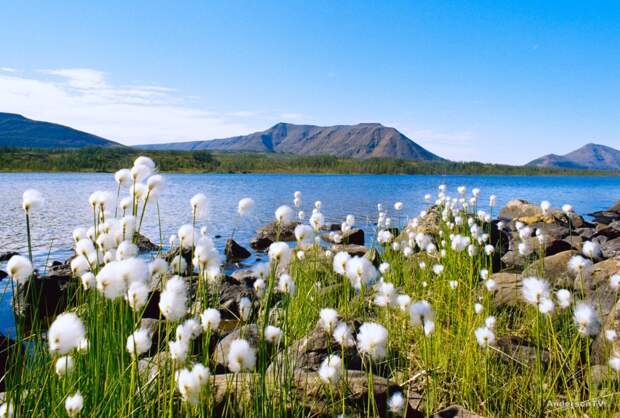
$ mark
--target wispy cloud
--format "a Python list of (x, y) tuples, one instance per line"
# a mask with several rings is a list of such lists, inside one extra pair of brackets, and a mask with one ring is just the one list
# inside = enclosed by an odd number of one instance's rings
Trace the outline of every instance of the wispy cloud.
[(7, 72), (11, 73), (16, 72), (18, 71), (14, 68), (8, 67), (0, 67), (0, 71), (3, 72)]
[(134, 144), (175, 140), (194, 140), (215, 138), (242, 134), (264, 129), (279, 119), (279, 113), (262, 111), (218, 111), (194, 105), (197, 100), (186, 97), (169, 87), (156, 85), (118, 85), (110, 82), (106, 72), (85, 68), (65, 68), (61, 69), (44, 69), (30, 75), (2, 69), (0, 73), (0, 111), (19, 113), (31, 118), (60, 123), (127, 144)]

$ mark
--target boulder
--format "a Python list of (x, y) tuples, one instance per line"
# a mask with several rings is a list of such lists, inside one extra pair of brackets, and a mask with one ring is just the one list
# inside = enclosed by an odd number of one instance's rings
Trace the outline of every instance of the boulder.
[(569, 229), (565, 226), (555, 223), (544, 223), (541, 222), (530, 225), (533, 230), (539, 230), (547, 237), (549, 241), (560, 240), (564, 238), (569, 235)]
[(139, 233), (136, 233), (134, 237), (135, 242), (140, 252), (149, 252), (156, 251), (159, 249), (159, 245), (154, 244), (150, 239), (143, 235)]
[(336, 242), (333, 238), (333, 234), (322, 234), (321, 237), (324, 241), (334, 244), (344, 244), (365, 245), (365, 238), (364, 231), (358, 228), (354, 228), (344, 233), (340, 233), (342, 238), (340, 242)]
[(496, 288), (493, 294), (493, 297), (497, 305), (517, 306), (522, 304), (523, 302), (521, 291), (522, 286), (521, 283), (521, 275), (517, 273), (500, 272), (493, 274), (490, 278), (496, 281)]
[[(523, 338), (516, 336), (503, 336), (498, 338), (497, 345), (506, 356), (500, 355), (501, 359), (509, 363), (517, 363), (518, 366), (529, 368), (534, 368), (536, 364), (537, 354), (537, 347)], [(550, 353), (546, 350), (542, 349), (541, 352), (541, 362), (544, 368), (548, 364), (550, 357)]]
[(588, 214), (593, 217), (593, 218), (596, 223), (609, 224), (615, 221), (620, 221), (620, 212), (604, 211), (599, 211)]
[(602, 242), (601, 247), (602, 253), (604, 258), (609, 258), (616, 257), (620, 255), (620, 237)]
[(16, 255), (20, 255), (17, 252), (9, 251), (7, 252), (0, 253), (0, 262), (4, 262), (9, 260), (12, 257)]
[(573, 249), (580, 252), (583, 246), (583, 241), (582, 237), (573, 235), (565, 238), (563, 240), (570, 244)]
[(8, 277), (8, 273), (4, 272), (6, 271), (0, 270), (0, 281), (1, 281)]
[[(279, 369), (287, 362), (291, 368), (307, 371), (317, 371), (325, 357), (330, 354), (335, 353), (342, 357), (342, 348), (337, 342), (318, 325), (309, 333), (309, 334), (291, 343), (287, 350), (279, 353), (275, 357), (269, 367), (270, 370)], [(345, 348), (343, 360), (347, 368), (353, 370), (362, 370), (362, 361), (355, 347), (356, 346)]]
[(439, 411), (432, 415), (432, 418), (482, 418), (484, 417), (476, 413), (470, 411), (461, 406), (457, 405), (452, 406), (448, 407)]
[(242, 260), (247, 258), (251, 256), (251, 253), (232, 239), (226, 240), (225, 250), (225, 254), (227, 258), (227, 261), (232, 262)]
[(620, 213), (620, 199), (608, 209), (608, 211), (613, 212)]
[(574, 285), (574, 289), (581, 291), (586, 302), (593, 304), (604, 322), (606, 318), (618, 300), (618, 293), (609, 286), (609, 279), (612, 275), (620, 272), (620, 256), (602, 261), (587, 267), (582, 273), (575, 278)]
[(592, 238), (603, 236), (610, 240), (620, 237), (620, 222), (616, 221), (608, 225), (605, 225), (601, 228), (597, 229), (596, 233), (592, 235)]
[(244, 282), (246, 280), (252, 280), (252, 284), (257, 278), (255, 271), (251, 269), (242, 269), (234, 271), (231, 275), (231, 277), (240, 282)]
[(295, 221), (288, 224), (281, 224), (275, 221), (256, 229), (256, 238), (267, 238), (274, 242), (277, 241), (295, 241), (295, 235), (294, 231), (296, 226), (299, 225), (299, 222)]
[(500, 210), (499, 215), (500, 218), (517, 219), (542, 215), (542, 210), (540, 206), (531, 204), (525, 200), (519, 199), (515, 199), (510, 201)]
[(586, 240), (590, 240), (595, 233), (596, 233), (596, 229), (587, 227), (582, 227), (584, 228), (576, 228), (574, 232), (581, 237)]
[(250, 246), (254, 249), (258, 251), (264, 251), (268, 249), (269, 247), (274, 241), (269, 238), (265, 237), (255, 237), (250, 241)]
[(555, 239), (550, 241), (546, 241), (544, 244), (544, 252), (545, 256), (551, 256), (563, 252), (573, 249), (570, 243), (564, 240), (560, 239)]
[(592, 346), (592, 350), (591, 355), (593, 364), (603, 364), (607, 365), (610, 356), (615, 352), (620, 353), (620, 338), (617, 337), (613, 342), (608, 341), (605, 335), (605, 330), (614, 330), (617, 334), (620, 337), (620, 299), (614, 305), (602, 325), (601, 331), (597, 336)]
[(331, 246), (331, 250), (335, 255), (335, 253), (343, 251), (348, 253), (352, 256), (364, 256), (368, 252), (368, 248), (364, 246), (352, 244), (345, 245), (341, 244)]
[(238, 279), (228, 276), (224, 276), (220, 284), (219, 290), (220, 294), (220, 308), (223, 319), (236, 319), (240, 317), (239, 308), (239, 302), (242, 297), (248, 297), (252, 302), (255, 298), (255, 294), (253, 286), (255, 279), (254, 277), (246, 277)]
[(215, 348), (214, 357), (219, 372), (223, 371), (227, 366), (227, 358), (232, 342), (240, 338), (247, 340), (251, 347), (258, 348), (259, 334), (259, 330), (257, 324), (248, 324), (235, 329), (218, 342)]
[(549, 281), (552, 286), (558, 288), (573, 288), (574, 278), (568, 271), (568, 263), (571, 257), (577, 253), (572, 250), (568, 250), (546, 257), (542, 260), (538, 260), (526, 267), (522, 273), (523, 278), (531, 276), (542, 277)]

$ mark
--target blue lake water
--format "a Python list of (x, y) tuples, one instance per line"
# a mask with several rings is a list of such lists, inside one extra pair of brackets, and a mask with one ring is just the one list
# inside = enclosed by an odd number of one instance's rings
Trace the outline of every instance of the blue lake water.
[[(221, 249), (234, 227), (239, 227), (234, 238), (246, 247), (257, 226), (272, 221), (275, 208), (284, 203), (292, 206), (293, 192), (302, 191), (303, 209), (309, 215), (316, 200), (322, 201), (322, 211), (328, 222), (340, 222), (351, 212), (363, 227), (367, 218), (376, 216), (377, 203), (381, 203), (393, 212), (393, 203), (400, 200), (405, 204), (400, 218), (415, 216), (425, 207), (423, 196), (427, 193), (435, 193), (439, 184), (447, 184), (449, 194), (456, 195), (456, 188), (461, 185), (481, 188), (480, 207), (488, 210), (488, 198), (492, 193), (497, 196), (497, 212), (509, 199), (522, 198), (537, 203), (547, 199), (556, 207), (569, 202), (579, 214), (607, 208), (620, 198), (620, 177), (447, 176), (395, 175), (311, 175), (289, 174), (170, 174), (165, 176), (167, 183), (159, 203), (165, 240), (183, 224), (191, 222), (190, 197), (201, 191), (209, 198), (206, 217), (198, 222), (198, 226), (207, 226), (211, 236), (218, 234), (223, 237), (215, 241)], [(88, 195), (97, 190), (117, 191), (112, 173), (0, 173), (0, 194), (3, 198), (0, 208), (0, 252), (13, 251), (25, 253), (26, 245), (25, 220), (21, 205), (22, 192), (31, 187), (43, 193), (46, 199), (45, 206), (32, 216), (34, 253), (38, 263), (43, 263), (49, 254), (50, 260), (64, 260), (70, 255), (71, 233), (78, 226), (91, 226), (92, 213), (88, 204)], [(158, 242), (158, 229), (155, 205), (147, 210), (142, 231), (154, 241)], [(240, 221), (235, 215), (238, 199), (251, 196), (257, 203), (252, 216)], [(11, 308), (0, 302), (0, 332)]]

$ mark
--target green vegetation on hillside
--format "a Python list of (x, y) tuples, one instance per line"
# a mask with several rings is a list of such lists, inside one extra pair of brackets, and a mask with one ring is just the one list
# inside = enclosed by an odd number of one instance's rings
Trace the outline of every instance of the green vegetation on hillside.
[(4, 148), (0, 150), (0, 172), (25, 172), (32, 171), (55, 172), (112, 172), (124, 167), (131, 166), (137, 155), (146, 155), (158, 161), (161, 172), (201, 173), (205, 172), (220, 173), (344, 173), (367, 174), (476, 174), (499, 175), (618, 175), (614, 172), (609, 172), (513, 166), (472, 162), (420, 162), (404, 160), (382, 159), (361, 160), (328, 156), (297, 156), (281, 154), (247, 153), (234, 153), (199, 151), (146, 151), (127, 148), (86, 148), (74, 150), (53, 150)]

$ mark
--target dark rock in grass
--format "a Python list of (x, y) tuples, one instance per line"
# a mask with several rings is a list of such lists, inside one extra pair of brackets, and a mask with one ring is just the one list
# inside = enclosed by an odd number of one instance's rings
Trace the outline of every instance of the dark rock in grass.
[(532, 276), (546, 278), (553, 287), (560, 288), (567, 288), (572, 289), (574, 284), (574, 277), (568, 270), (568, 263), (571, 257), (577, 253), (572, 250), (568, 250), (546, 257), (542, 260), (537, 260), (525, 268), (521, 275), (524, 277), (528, 277)]
[(583, 293), (582, 297), (585, 301), (594, 305), (602, 320), (604, 322), (610, 312), (618, 300), (618, 295), (617, 291), (611, 288), (609, 282), (609, 278), (614, 274), (620, 273), (620, 256), (602, 261), (590, 266), (586, 267), (582, 273), (575, 278), (574, 289), (578, 290)]
[(159, 246), (153, 243), (150, 239), (143, 235), (137, 232), (135, 237), (134, 237), (136, 245), (137, 245), (140, 252), (148, 252), (157, 251), (159, 248)]
[(22, 358), (24, 351), (15, 341), (0, 334), (0, 391), (6, 390), (7, 373), (15, 372), (19, 373), (25, 359)]
[(364, 231), (358, 228), (353, 228), (345, 233), (340, 233), (341, 237), (342, 238), (340, 242), (336, 242), (333, 234), (324, 234), (320, 237), (325, 241), (334, 244), (344, 244), (365, 245), (365, 238)]
[(496, 288), (493, 294), (494, 299), (497, 305), (517, 306), (523, 303), (521, 293), (521, 275), (517, 273), (502, 272), (493, 274), (490, 278), (496, 281)]
[(255, 297), (255, 294), (253, 286), (255, 279), (254, 277), (246, 277), (238, 279), (228, 276), (224, 276), (220, 285), (220, 308), (223, 319), (232, 319), (240, 317), (239, 308), (239, 302), (242, 297), (246, 297), (253, 301)]
[(269, 247), (274, 241), (269, 238), (265, 237), (256, 237), (254, 238), (253, 238), (250, 244), (252, 248), (258, 251), (264, 251), (268, 249)]
[(295, 241), (295, 236), (294, 231), (299, 222), (295, 221), (288, 224), (281, 224), (275, 221), (257, 229), (256, 234), (256, 238), (267, 238), (274, 242), (277, 241)]
[(591, 354), (592, 358), (592, 363), (597, 364), (604, 364), (606, 365), (609, 358), (613, 353), (620, 353), (620, 338), (615, 339), (614, 341), (608, 341), (605, 334), (605, 331), (612, 330), (620, 337), (620, 300), (614, 304), (614, 305), (605, 319), (602, 325), (601, 331), (597, 336), (592, 346), (592, 350)]
[[(290, 368), (306, 371), (318, 371), (323, 360), (330, 354), (338, 354), (342, 359), (342, 348), (334, 339), (331, 334), (326, 333), (318, 324), (309, 334), (291, 343), (288, 349), (277, 354), (270, 365), (269, 370), (277, 370), (283, 367), (286, 361)], [(351, 370), (362, 370), (362, 362), (355, 346), (344, 349), (344, 363), (347, 368)], [(349, 324), (354, 333), (356, 328), (353, 324)]]
[(564, 238), (569, 235), (569, 228), (560, 224), (539, 222), (531, 225), (534, 230), (538, 230), (547, 237), (549, 241), (560, 240)]
[[(163, 258), (169, 263), (173, 263), (172, 262), (176, 256), (181, 255), (185, 261), (187, 265), (186, 271), (180, 273), (183, 275), (187, 274), (192, 265), (192, 253), (191, 249), (180, 248), (178, 247), (173, 247), (167, 253), (163, 254)], [(175, 268), (174, 274), (178, 274)]]
[[(504, 354), (500, 354), (501, 359), (509, 363), (515, 363), (522, 367), (527, 367), (531, 368), (535, 367), (537, 359), (537, 347), (523, 338), (516, 336), (504, 336), (498, 338), (497, 345)], [(550, 357), (550, 353), (546, 350), (542, 349), (540, 355), (541, 362), (544, 368), (548, 364)]]
[(246, 280), (252, 280), (252, 284), (258, 277), (254, 271), (255, 270), (249, 269), (241, 269), (234, 271), (231, 275), (231, 277), (240, 282), (242, 282)]
[(350, 244), (348, 245), (339, 244), (332, 246), (331, 250), (334, 254), (342, 251), (346, 252), (352, 256), (363, 256), (369, 251), (367, 247), (359, 245)]
[(237, 261), (245, 259), (251, 256), (251, 253), (246, 249), (240, 245), (235, 241), (231, 239), (226, 241), (225, 252), (226, 257), (229, 262), (233, 261)]
[[(341, 406), (337, 402), (334, 406), (333, 399), (345, 399), (348, 414), (352, 416), (366, 416), (369, 396), (368, 383), (368, 375), (364, 372), (353, 370), (346, 371), (340, 383), (330, 389), (320, 378), (318, 373), (296, 370), (291, 377), (286, 395), (296, 400), (286, 405), (277, 405), (276, 400), (282, 398), (281, 394), (273, 393), (272, 412), (279, 411), (280, 406), (285, 409), (284, 414), (288, 416), (297, 416), (330, 417), (334, 415), (334, 411), (339, 411)], [(250, 373), (226, 374), (213, 375), (211, 380), (215, 411), (217, 416), (223, 415), (226, 410), (228, 414), (235, 413), (242, 415), (241, 407), (251, 401), (256, 385), (256, 376)], [(387, 405), (387, 400), (395, 391), (403, 391), (396, 383), (379, 376), (373, 376), (373, 391), (377, 412), (374, 416), (388, 416)], [(412, 406), (420, 404), (422, 396), (418, 393), (413, 391), (405, 395), (405, 400), (410, 405), (406, 417), (413, 418), (425, 416)], [(286, 390), (280, 385), (281, 377), (267, 374), (267, 384), (271, 391)], [(289, 408), (291, 404), (303, 405), (303, 410), (293, 410)]]
[(432, 416), (432, 418), (483, 418), (483, 416), (476, 413), (470, 411), (461, 406), (457, 405), (453, 405), (435, 413)]
[(8, 273), (4, 272), (6, 271), (0, 270), (0, 281), (1, 281), (8, 277)]
[(235, 329), (218, 342), (215, 348), (214, 358), (218, 366), (216, 373), (217, 372), (221, 373), (226, 371), (228, 360), (228, 356), (232, 342), (240, 338), (246, 339), (252, 348), (257, 348), (259, 343), (259, 330), (257, 324), (249, 324)]
[(8, 251), (10, 252), (6, 252), (0, 253), (0, 262), (8, 261), (10, 258), (16, 255), (20, 255), (16, 252)]

